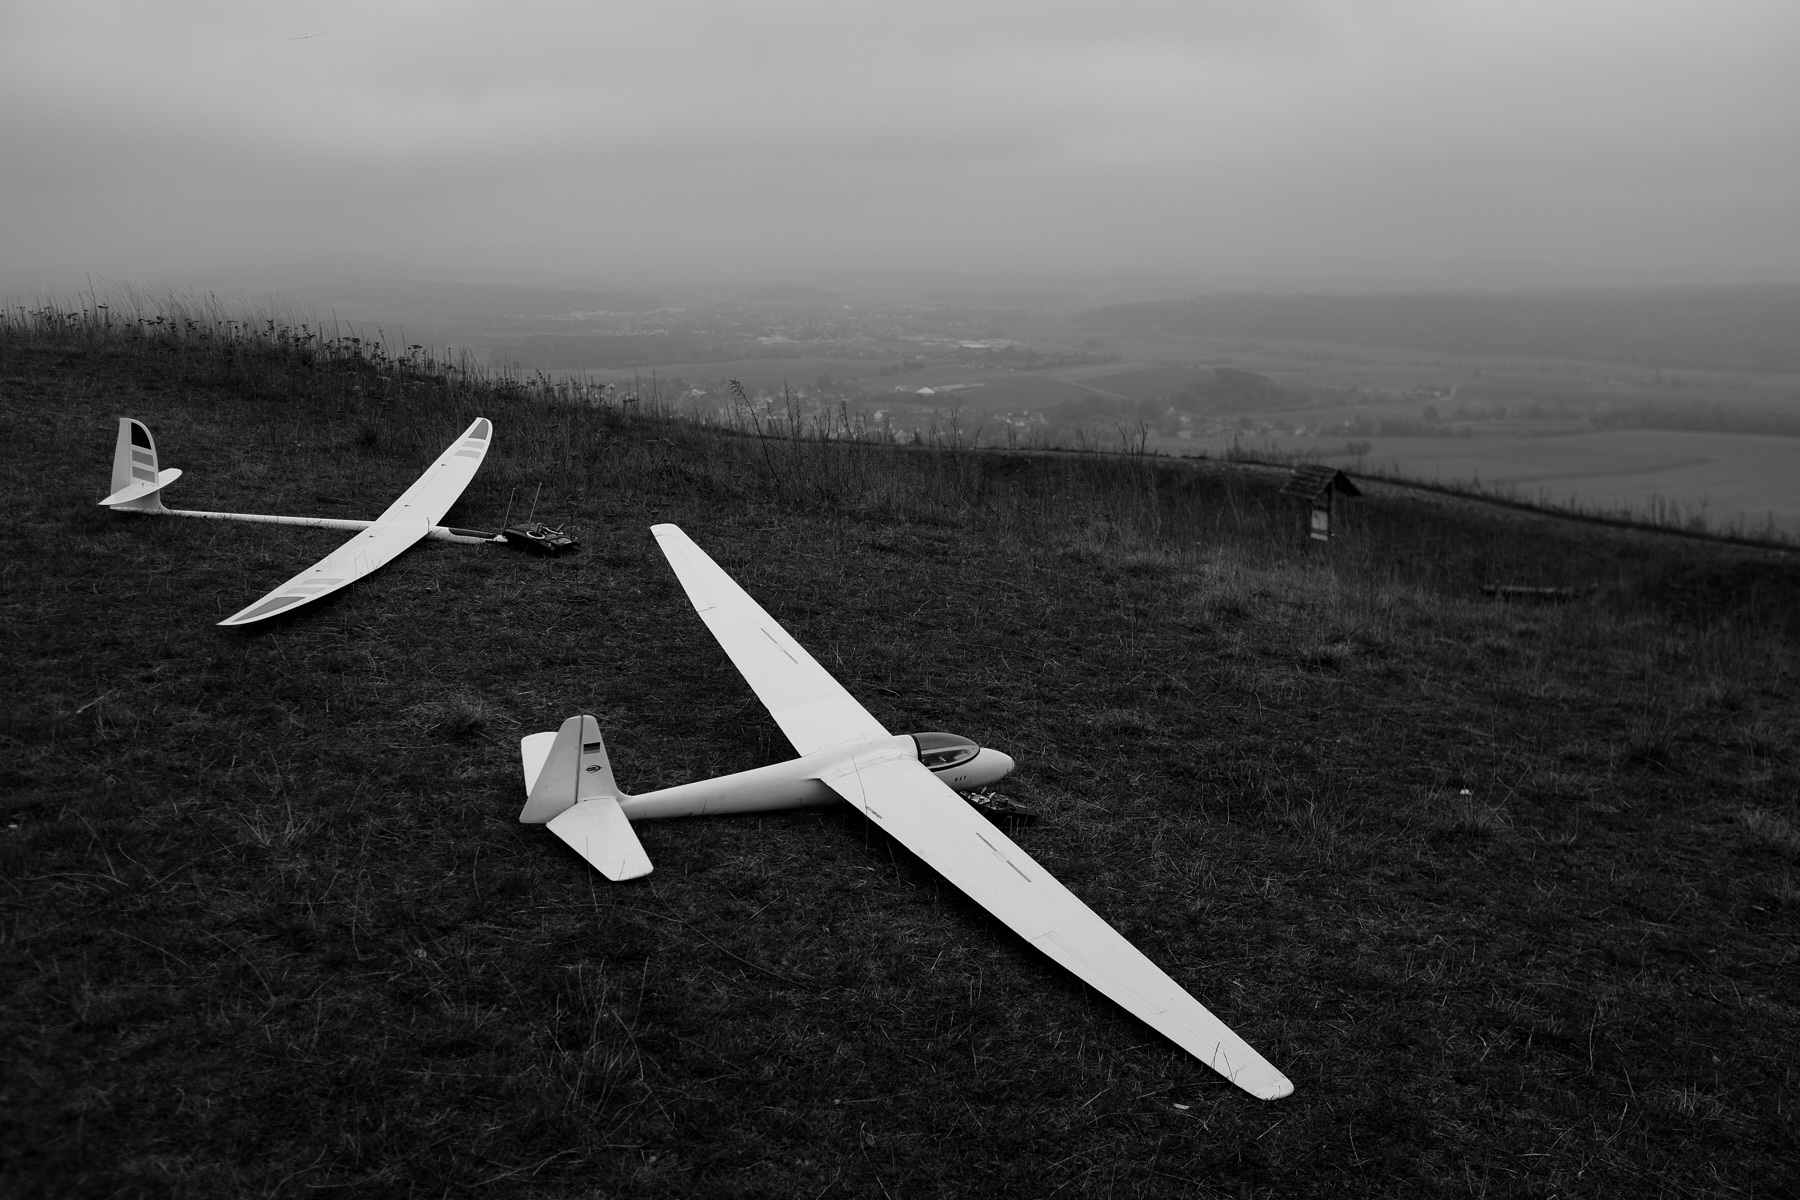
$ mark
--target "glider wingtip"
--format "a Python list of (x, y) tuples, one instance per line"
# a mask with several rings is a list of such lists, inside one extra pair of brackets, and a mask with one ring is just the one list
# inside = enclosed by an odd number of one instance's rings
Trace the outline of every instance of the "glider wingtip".
[(1227, 1080), (1244, 1091), (1264, 1101), (1280, 1100), (1292, 1094), (1295, 1086), (1284, 1074), (1265, 1062), (1260, 1064), (1262, 1069), (1236, 1072), (1223, 1072)]
[(1260, 1098), (1267, 1101), (1280, 1100), (1292, 1094), (1294, 1090), (1293, 1084), (1283, 1076), (1277, 1075), (1275, 1080), (1256, 1090), (1255, 1094)]
[(251, 625), (292, 610), (300, 606), (290, 598), (285, 597), (277, 601), (263, 601), (249, 607), (218, 623), (222, 627), (239, 627)]
[(1279, 1100), (1293, 1094), (1294, 1084), (1280, 1071), (1247, 1045), (1240, 1043), (1235, 1054), (1221, 1052), (1226, 1049), (1222, 1046), (1209, 1055), (1199, 1054), (1194, 1055), (1237, 1088), (1264, 1101)]

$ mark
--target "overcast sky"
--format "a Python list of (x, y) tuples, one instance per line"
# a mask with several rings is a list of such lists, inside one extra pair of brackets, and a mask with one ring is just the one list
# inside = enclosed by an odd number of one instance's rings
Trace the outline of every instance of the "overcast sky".
[(820, 270), (872, 267), (1159, 271), (1208, 285), (1418, 286), (1800, 281), (1800, 5), (1788, 0), (684, 0), (545, 2), (0, 0), (0, 278), (204, 279), (208, 272), (367, 257), (379, 268), (453, 278), (536, 273), (601, 285), (668, 270), (798, 277)]

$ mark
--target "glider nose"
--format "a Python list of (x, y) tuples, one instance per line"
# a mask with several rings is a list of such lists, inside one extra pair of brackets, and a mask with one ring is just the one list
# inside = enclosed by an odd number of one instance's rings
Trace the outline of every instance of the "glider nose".
[(1014, 760), (1006, 753), (990, 748), (982, 747), (972, 765), (978, 786), (996, 782), (1012, 772), (1015, 766)]

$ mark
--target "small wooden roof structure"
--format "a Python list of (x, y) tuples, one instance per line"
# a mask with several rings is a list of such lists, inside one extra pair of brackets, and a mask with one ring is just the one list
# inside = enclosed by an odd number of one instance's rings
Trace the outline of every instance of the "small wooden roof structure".
[(1358, 497), (1362, 493), (1342, 470), (1319, 464), (1308, 464), (1295, 467), (1290, 478), (1279, 488), (1279, 494), (1304, 499), (1316, 505), (1327, 503), (1333, 492), (1349, 497)]

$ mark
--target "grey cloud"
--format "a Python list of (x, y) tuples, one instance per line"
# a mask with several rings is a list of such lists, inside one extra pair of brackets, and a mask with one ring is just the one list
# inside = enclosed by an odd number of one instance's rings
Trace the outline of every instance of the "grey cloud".
[(249, 6), (221, 3), (12, 5), (0, 17), (0, 153), (5, 155), (0, 261), (108, 269), (120, 262), (223, 260), (308, 247), (601, 265), (624, 258), (958, 264), (1161, 266), (1302, 278), (1318, 269), (1514, 278), (1541, 269), (1563, 282), (1790, 276), (1800, 271), (1790, 216), (1800, 170), (1800, 74), (1789, 66), (1800, 37), (1800, 8), (1770, 1), (1381, 0), (1374, 2), (890, 3), (676, 1), (669, 3), (412, 4), (397, 0)]

